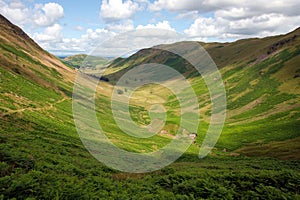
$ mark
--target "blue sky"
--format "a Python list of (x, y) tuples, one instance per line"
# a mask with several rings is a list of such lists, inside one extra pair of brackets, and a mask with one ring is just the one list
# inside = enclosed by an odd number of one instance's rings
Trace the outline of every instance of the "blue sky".
[[(53, 53), (58, 54), (64, 54), (87, 53), (92, 49), (100, 42), (108, 39), (114, 37), (119, 34), (124, 34), (128, 31), (134, 31), (147, 28), (158, 29), (163, 29), (177, 32), (181, 34), (180, 40), (218, 41), (223, 42), (252, 37), (261, 37), (285, 33), (293, 30), (300, 26), (300, 16), (299, 12), (300, 0), (273, 0), (271, 4), (268, 0), (253, 1), (243, 0), (128, 0), (90, 0), (86, 1), (80, 0), (73, 1), (69, 0), (0, 0), (0, 13), (22, 28), (36, 41), (44, 48)], [(145, 37), (146, 44), (157, 44), (163, 40), (152, 41), (153, 38)], [(132, 39), (129, 36), (127, 42), (131, 43)], [(135, 48), (141, 47), (136, 44)], [(139, 40), (139, 44), (144, 43)], [(175, 39), (170, 41), (178, 39), (177, 35)]]

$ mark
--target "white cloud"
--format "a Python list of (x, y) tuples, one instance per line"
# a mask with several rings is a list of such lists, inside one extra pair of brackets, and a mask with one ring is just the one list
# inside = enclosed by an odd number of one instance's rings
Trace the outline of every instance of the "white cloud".
[(222, 10), (218, 10), (215, 12), (215, 16), (217, 17), (226, 18), (224, 19), (236, 20), (251, 17), (256, 15), (259, 13), (256, 11), (250, 11), (249, 8), (242, 8), (244, 7), (238, 8), (235, 7), (231, 8)]
[(19, 26), (23, 27), (27, 25), (32, 27), (33, 28), (44, 27), (51, 26), (57, 23), (58, 23), (59, 18), (60, 20), (64, 15), (64, 11), (62, 6), (56, 3), (36, 4), (35, 4), (34, 8), (29, 8), (24, 5), (21, 0), (14, 0), (8, 1), (0, 0), (0, 13), (2, 14), (6, 17), (13, 23), (18, 25)]
[(22, 2), (18, 0), (14, 0), (9, 2), (10, 3), (0, 0), (0, 13), (5, 16), (9, 20), (18, 25), (22, 27), (25, 24), (29, 21), (28, 17), (30, 13), (30, 10), (24, 6)]
[(281, 13), (287, 15), (299, 15), (300, 0), (275, 0), (271, 1), (267, 0), (260, 0), (259, 2), (255, 1), (243, 0), (236, 1), (230, 0), (201, 0), (203, 1), (195, 0), (157, 0), (149, 5), (149, 9), (155, 11), (159, 11), (164, 9), (166, 10), (182, 12), (187, 11), (198, 11), (199, 13), (214, 12), (221, 10), (226, 10), (232, 8), (245, 8), (251, 12), (256, 11), (254, 12), (267, 13)]
[[(42, 47), (45, 48), (51, 52), (62, 55), (67, 55), (79, 53), (87, 53), (98, 46), (100, 44), (110, 38), (117, 34), (116, 33), (109, 31), (105, 29), (87, 29), (85, 33), (80, 36), (82, 37), (76, 38), (64, 38), (59, 30), (59, 29), (54, 28), (58, 26), (56, 26), (51, 29), (49, 29), (43, 33), (37, 34), (34, 35), (34, 39), (37, 40)], [(56, 39), (50, 36), (55, 34), (56, 38)]]
[(37, 4), (35, 8), (37, 11), (33, 17), (34, 19), (35, 24), (36, 24), (39, 26), (50, 26), (54, 24), (61, 18), (64, 16), (64, 11), (62, 6), (56, 3), (48, 3), (42, 6)]
[(197, 18), (190, 28), (184, 31), (185, 34), (192, 37), (217, 37), (222, 32), (222, 27), (219, 27), (216, 20), (212, 18)]
[(58, 44), (62, 44), (63, 42), (62, 26), (58, 24), (55, 24), (46, 28), (41, 32), (37, 32), (32, 35), (32, 38), (43, 48), (47, 50), (55, 49), (60, 45)]
[(131, 17), (139, 10), (139, 4), (130, 0), (126, 0), (123, 4), (123, 1), (121, 0), (102, 0), (102, 2), (100, 10), (100, 15), (106, 22), (110, 22), (117, 21), (124, 19), (127, 19)]
[(265, 36), (281, 34), (294, 30), (299, 24), (300, 16), (287, 16), (280, 14), (270, 13), (272, 14), (262, 14), (257, 16), (241, 18), (239, 17), (235, 19), (228, 19), (220, 17), (210, 18), (205, 18), (201, 17), (197, 18), (191, 26), (183, 32), (188, 36), (191, 37), (209, 37), (219, 41), (227, 40), (231, 40), (244, 38), (255, 37), (265, 37)]
[[(216, 21), (225, 20), (231, 21), (231, 23), (235, 23), (240, 24), (239, 20), (244, 20), (244, 22), (253, 20), (264, 15), (269, 16), (274, 16), (276, 20), (280, 20), (284, 19), (288, 21), (295, 21), (290, 19), (297, 16), (300, 16), (299, 7), (300, 9), (300, 0), (275, 0), (271, 1), (267, 0), (254, 1), (244, 0), (235, 1), (231, 0), (205, 0), (201, 1), (197, 0), (156, 0), (149, 5), (149, 9), (155, 11), (167, 10), (179, 13), (178, 18), (188, 15), (194, 12), (198, 13), (198, 17), (201, 19), (200, 14), (211, 13)], [(200, 26), (199, 20), (196, 19), (194, 23), (188, 31), (195, 33), (195, 29)], [(220, 23), (216, 24), (211, 24), (217, 27), (221, 24)], [(294, 28), (300, 25), (294, 23), (293, 26)], [(206, 26), (207, 21), (203, 21), (204, 25), (202, 26)], [(258, 26), (252, 26), (254, 27), (249, 27), (249, 29), (253, 29)], [(255, 25), (254, 23), (246, 22), (250, 25)], [(268, 21), (275, 21), (267, 17), (267, 18)], [(289, 31), (290, 29), (286, 27), (285, 31)]]
[(144, 26), (142, 25), (138, 25), (136, 29), (138, 30), (141, 29), (150, 29), (148, 28), (155, 29), (163, 29), (173, 31), (175, 31), (175, 29), (171, 27), (169, 22), (165, 20), (161, 22), (159, 22), (156, 24), (149, 24)]
[(54, 42), (61, 41), (62, 39), (62, 35), (61, 30), (62, 32), (62, 28), (59, 24), (55, 24), (51, 26), (50, 26), (45, 29), (43, 33), (35, 33), (33, 36), (33, 38), (39, 42)]
[(94, 43), (98, 43), (103, 41), (107, 38), (108, 38), (113, 35), (111, 32), (105, 29), (98, 29), (100, 28), (93, 30), (91, 29), (89, 29), (85, 32), (87, 33), (83, 35), (82, 34), (81, 39), (88, 41), (87, 40), (93, 41), (91, 40), (94, 40)]
[(286, 32), (286, 30), (290, 31), (292, 30), (299, 24), (300, 16), (296, 17), (290, 16), (286, 16), (282, 14), (272, 13), (268, 14), (264, 14), (257, 16), (252, 17), (250, 18), (246, 18), (230, 22), (229, 21), (229, 26), (227, 31), (230, 33), (243, 35), (258, 36), (263, 37), (261, 36), (266, 36), (270, 34), (274, 35), (275, 34), (280, 34)]
[[(299, 21), (300, 13), (298, 8), (300, 8), (300, 0), (275, 0), (271, 1), (265, 0), (258, 1), (241, 0), (237, 1), (227, 0), (205, 0), (201, 1), (197, 0), (156, 0), (148, 6), (149, 10), (156, 11), (166, 10), (178, 13), (177, 18), (193, 17), (194, 21), (188, 29), (184, 30), (184, 33), (193, 38), (212, 38), (215, 40), (230, 40), (251, 37), (260, 37), (270, 35), (286, 33), (294, 29), (299, 26)], [(210, 17), (204, 17), (203, 14), (206, 14)]]

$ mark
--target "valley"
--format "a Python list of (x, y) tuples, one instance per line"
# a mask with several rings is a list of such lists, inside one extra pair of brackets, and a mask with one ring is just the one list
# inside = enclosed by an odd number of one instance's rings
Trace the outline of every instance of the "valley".
[[(199, 43), (207, 50), (219, 69), (225, 86), (227, 101), (226, 119), (222, 133), (217, 143), (209, 155), (202, 159), (198, 158), (199, 150), (209, 126), (211, 114), (211, 100), (203, 78), (195, 72), (190, 64), (178, 57), (161, 52), (154, 47), (141, 50), (127, 58), (120, 58), (109, 62), (102, 58), (90, 57), (90, 66), (81, 72), (77, 68), (86, 57), (82, 55), (71, 57), (61, 60), (42, 49), (19, 28), (0, 15), (0, 144), (0, 199), (165, 199), (197, 199), (201, 198), (222, 199), (250, 199), (255, 198), (278, 199), (298, 199), (300, 191), (300, 141), (300, 28), (285, 35), (241, 40), (230, 43)], [(148, 84), (136, 90), (130, 98), (129, 105), (130, 116), (137, 125), (145, 126), (150, 123), (149, 109), (155, 104), (162, 104), (167, 111), (166, 122), (160, 133), (145, 139), (132, 137), (123, 132), (116, 123), (111, 108), (111, 96), (117, 80), (128, 71), (136, 66), (153, 62), (167, 65), (183, 74), (193, 88), (198, 100), (200, 119), (196, 140), (178, 160), (165, 168), (149, 173), (126, 173), (108, 167), (93, 157), (84, 146), (77, 132), (74, 120), (72, 102), (74, 84), (77, 74), (84, 72), (93, 81), (98, 81), (97, 70), (102, 69), (105, 64), (109, 65), (104, 76), (107, 80), (99, 82), (94, 99), (97, 119), (107, 137), (118, 147), (129, 152), (146, 153), (155, 151), (165, 146), (175, 137), (180, 121), (179, 102), (169, 89), (160, 85)], [(127, 95), (125, 85), (121, 90), (120, 95)]]

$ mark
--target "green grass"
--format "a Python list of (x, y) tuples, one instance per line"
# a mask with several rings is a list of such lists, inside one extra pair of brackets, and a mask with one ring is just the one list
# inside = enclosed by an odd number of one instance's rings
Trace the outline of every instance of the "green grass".
[(2, 42), (0, 44), (0, 48), (1, 48), (5, 51), (9, 52), (15, 55), (15, 57), (14, 59), (24, 58), (23, 59), (28, 61), (34, 64), (40, 64), (39, 62), (35, 60), (31, 57), (25, 53), (24, 54), (23, 50), (19, 50), (12, 46), (6, 44)]
[(6, 106), (10, 108), (15, 108), (16, 103), (18, 104), (20, 100), (16, 100), (19, 97), (15, 97), (16, 99), (12, 99), (11, 97), (4, 96), (5, 93), (11, 94), (14, 96), (18, 96), (26, 99), (34, 104), (39, 104), (44, 105), (48, 102), (56, 101), (61, 98), (60, 95), (53, 91), (50, 91), (41, 86), (34, 82), (27, 79), (25, 79), (18, 74), (13, 74), (1, 68), (0, 69), (1, 76), (0, 87), (0, 93), (1, 91), (0, 97), (6, 100), (7, 101), (3, 102), (2, 106)]
[[(190, 199), (209, 198), (213, 199), (266, 198), (274, 199), (278, 198), (295, 199), (299, 198), (299, 182), (300, 174), (298, 161), (282, 161), (274, 159), (238, 157), (233, 157), (217, 152), (217, 156), (212, 155), (204, 159), (197, 159), (197, 149), (194, 145), (180, 159), (170, 166), (152, 173), (134, 175), (113, 170), (108, 168), (92, 157), (83, 146), (76, 132), (72, 116), (70, 100), (55, 105), (56, 109), (49, 112), (35, 112), (25, 111), (21, 118), (16, 115), (10, 115), (3, 118), (0, 126), (1, 134), (0, 156), (1, 160), (0, 165), (1, 170), (0, 187), (1, 198), (11, 198), (24, 199), (28, 198), (43, 199), (90, 199), (94, 198), (105, 199), (164, 199)], [(118, 139), (117, 145), (129, 151), (138, 151), (142, 149), (151, 150), (153, 143), (159, 147), (169, 141), (161, 137), (156, 137), (143, 141), (132, 138), (121, 132), (114, 123), (109, 106), (110, 100), (102, 95), (96, 101), (100, 125), (109, 130), (106, 132), (109, 137)], [(242, 126), (229, 127), (225, 130), (216, 147), (236, 148), (246, 143), (260, 139), (257, 134), (253, 134), (253, 130), (264, 131), (260, 137), (266, 137), (267, 132), (273, 130), (271, 126), (262, 126), (271, 119), (265, 119), (265, 121), (244, 126), (240, 132), (236, 132)], [(29, 87), (36, 95), (40, 93), (39, 86), (27, 83), (30, 85), (23, 84), (23, 87)], [(145, 112), (144, 108), (132, 107), (132, 112)], [(177, 124), (176, 116), (172, 116), (170, 111), (169, 121)], [(281, 128), (287, 131), (289, 126), (293, 125), (293, 121), (289, 124), (283, 124)], [(208, 124), (203, 123), (199, 131), (204, 131)], [(48, 90), (43, 90), (49, 95), (58, 95)], [(170, 97), (175, 102), (169, 106), (178, 106), (174, 98)], [(281, 140), (285, 139), (282, 134), (276, 139)], [(290, 132), (293, 133), (296, 127), (290, 127)], [(280, 115), (273, 118), (284, 117), (286, 113)], [(2, 76), (11, 76), (2, 71)], [(288, 137), (292, 135), (285, 132)], [(300, 116), (296, 114), (295, 119)], [(106, 121), (101, 121), (104, 117)], [(271, 139), (275, 137), (267, 136)], [(201, 141), (200, 136), (197, 141)]]
[[(274, 158), (260, 157), (259, 152), (251, 157), (231, 154), (242, 148), (255, 145), (265, 145), (266, 149), (261, 154), (268, 152), (272, 142), (281, 142), (272, 147), (289, 149), (289, 141), (299, 137), (300, 123), (300, 110), (298, 106), (287, 110), (285, 105), (296, 105), (300, 95), (286, 93), (278, 89), (283, 82), (274, 78), (274, 74), (283, 69), (286, 63), (300, 53), (299, 47), (283, 51), (261, 62), (254, 64), (255, 58), (248, 59), (245, 63), (236, 63), (235, 67), (221, 70), (223, 79), (227, 81), (228, 113), (237, 112), (234, 116), (228, 115), (222, 134), (212, 152), (205, 159), (198, 159), (199, 149), (209, 126), (210, 108), (206, 106), (211, 103), (204, 80), (191, 72), (188, 76), (192, 87), (197, 95), (200, 108), (205, 108), (201, 114), (197, 140), (176, 162), (167, 167), (154, 172), (143, 174), (130, 174), (111, 169), (95, 159), (84, 147), (77, 133), (72, 112), (72, 84), (64, 82), (57, 71), (51, 70), (35, 61), (22, 51), (8, 45), (0, 45), (10, 55), (16, 55), (32, 64), (39, 65), (44, 72), (28, 67), (41, 78), (56, 86), (56, 90), (45, 87), (16, 73), (9, 72), (0, 66), (0, 181), (0, 199), (300, 199), (300, 163), (296, 154), (284, 161)], [(159, 135), (144, 139), (132, 137), (123, 132), (116, 124), (111, 109), (111, 99), (98, 93), (95, 100), (98, 121), (108, 138), (117, 146), (130, 152), (150, 152), (163, 147), (170, 142), (170, 138)], [(165, 129), (175, 135), (181, 120), (177, 110), (181, 107), (175, 95), (165, 93), (157, 96), (166, 100), (165, 106), (167, 113)], [(139, 125), (147, 125), (151, 122), (148, 110), (144, 104), (131, 104), (129, 108), (131, 119)], [(165, 62), (183, 73), (182, 62), (170, 59)], [(240, 109), (263, 96), (261, 103), (238, 113)], [(280, 105), (282, 106), (278, 112), (267, 115)], [(156, 90), (157, 86), (149, 86), (147, 90), (151, 89)], [(122, 60), (123, 65), (130, 65)], [(135, 62), (142, 62), (141, 58)], [(248, 89), (249, 93), (242, 93)]]
[(194, 155), (185, 154), (180, 160), (164, 169), (151, 173), (137, 175), (124, 173), (109, 169), (93, 158), (82, 146), (78, 137), (67, 136), (67, 132), (63, 135), (59, 134), (59, 130), (53, 133), (41, 132), (35, 129), (34, 131), (25, 133), (15, 132), (14, 136), (0, 138), (4, 142), (9, 145), (1, 146), (1, 154), (2, 162), (0, 162), (1, 172), (0, 185), (2, 198), (6, 198), (65, 199), (151, 199), (155, 198), (178, 199), (219, 198), (223, 199), (234, 198), (281, 198), (294, 199), (299, 198), (299, 177), (299, 162), (286, 161), (284, 162), (273, 159), (237, 158), (226, 157), (210, 158), (200, 160)]

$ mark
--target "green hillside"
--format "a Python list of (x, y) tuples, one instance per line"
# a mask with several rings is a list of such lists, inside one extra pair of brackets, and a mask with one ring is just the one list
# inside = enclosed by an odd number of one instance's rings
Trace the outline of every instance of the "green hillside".
[[(115, 145), (132, 152), (150, 152), (163, 146), (171, 140), (178, 126), (178, 102), (166, 88), (155, 85), (148, 85), (136, 91), (132, 97), (130, 104), (130, 116), (138, 123), (143, 125), (149, 123), (148, 109), (151, 104), (162, 103), (169, 110), (165, 129), (169, 134), (159, 135), (143, 140), (129, 136), (122, 132), (115, 123), (110, 108), (110, 97), (113, 88), (114, 78), (120, 76), (122, 71), (139, 63), (151, 61), (153, 55), (158, 56), (159, 61), (167, 62), (175, 68), (182, 71), (191, 82), (198, 96), (202, 120), (197, 140), (179, 160), (167, 167), (151, 173), (141, 174), (130, 174), (111, 169), (98, 161), (85, 149), (76, 131), (72, 110), (72, 93), (76, 71), (66, 66), (54, 56), (43, 50), (19, 28), (0, 16), (0, 168), (0, 199), (199, 199), (203, 198), (218, 199), (260, 199), (300, 199), (299, 124), (300, 115), (299, 94), (299, 67), (300, 59), (299, 30), (287, 35), (261, 39), (246, 40), (225, 44), (202, 44), (208, 51), (221, 69), (222, 76), (226, 83), (228, 102), (228, 112), (225, 127), (217, 146), (209, 156), (203, 159), (198, 159), (199, 145), (209, 122), (210, 101), (203, 79), (189, 72), (190, 66), (184, 66), (184, 70), (177, 63), (184, 64), (184, 60), (169, 59), (166, 53), (161, 59), (152, 49), (149, 55), (145, 49), (140, 52), (147, 56), (143, 62), (139, 52), (126, 60), (114, 62), (108, 74), (112, 81), (108, 83), (103, 81), (97, 90), (95, 102), (98, 120), (105, 132)], [(290, 42), (279, 42), (283, 40)]]
[(98, 69), (102, 67), (103, 67), (103, 65), (107, 63), (108, 60), (104, 58), (100, 57), (93, 56), (89, 56), (85, 54), (77, 54), (79, 55), (75, 55), (64, 58), (63, 61), (66, 64), (71, 66), (75, 68), (81, 68), (79, 67), (86, 68)]
[[(232, 43), (200, 43), (209, 53), (221, 71), (222, 77), (226, 86), (227, 98), (227, 114), (226, 125), (216, 147), (223, 150), (225, 148), (230, 151), (236, 152), (251, 156), (259, 156), (261, 155), (286, 159), (290, 158), (299, 159), (300, 145), (299, 143), (300, 129), (299, 113), (300, 109), (299, 99), (300, 89), (300, 81), (299, 77), (300, 69), (300, 28), (286, 35), (271, 37), (260, 39), (250, 39), (242, 40)], [(145, 49), (140, 51), (126, 59), (120, 59), (112, 63), (109, 68), (105, 73), (113, 84), (125, 73), (136, 66), (148, 63), (159, 63), (167, 65), (177, 70), (191, 81), (199, 97), (200, 112), (207, 124), (209, 123), (210, 111), (210, 101), (206, 87), (203, 80), (191, 65), (186, 61), (178, 56), (171, 53), (163, 51), (154, 47), (155, 48)], [(199, 136), (206, 130), (204, 128), (198, 131)], [(172, 104), (169, 100), (168, 104)]]

